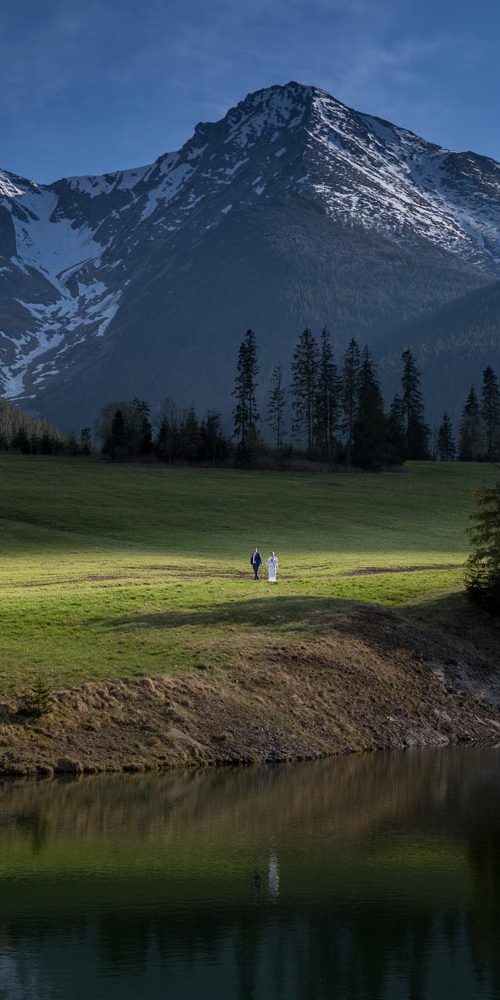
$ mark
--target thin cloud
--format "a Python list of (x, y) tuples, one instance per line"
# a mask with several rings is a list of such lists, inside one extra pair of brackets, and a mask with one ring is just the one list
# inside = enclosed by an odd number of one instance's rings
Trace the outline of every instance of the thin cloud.
[(417, 9), (411, 0), (210, 0), (143, 0), (140, 9), (133, 0), (20, 0), (0, 13), (0, 107), (4, 153), (0, 164), (34, 176), (104, 170), (143, 162), (179, 145), (190, 135), (197, 120), (217, 119), (250, 91), (292, 79), (320, 86), (354, 107), (392, 120), (443, 143), (466, 128), (466, 108), (471, 137), (461, 143), (471, 147), (477, 120), (472, 87), (461, 102), (459, 123), (456, 112), (456, 82), (469, 76), (475, 86), (487, 86), (488, 46), (473, 45), (455, 18), (453, 38), (445, 21), (430, 40), (424, 16), (434, 12), (431, 0), (423, 0)]

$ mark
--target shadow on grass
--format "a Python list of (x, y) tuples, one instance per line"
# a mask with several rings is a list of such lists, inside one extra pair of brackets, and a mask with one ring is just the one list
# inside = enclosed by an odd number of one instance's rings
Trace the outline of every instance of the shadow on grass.
[(140, 629), (173, 629), (185, 626), (220, 626), (229, 625), (270, 627), (289, 626), (301, 627), (320, 625), (333, 613), (357, 606), (355, 602), (337, 598), (292, 596), (288, 597), (259, 598), (221, 603), (200, 610), (192, 609), (181, 612), (168, 611), (134, 615), (128, 615), (102, 624), (111, 630), (127, 628)]
[(459, 621), (465, 611), (469, 617), (488, 619), (488, 615), (467, 602), (464, 595), (458, 594), (448, 595), (427, 601), (410, 601), (406, 604), (395, 607), (348, 597), (309, 595), (284, 595), (274, 592), (265, 596), (214, 603), (202, 607), (159, 611), (147, 613), (130, 613), (121, 617), (105, 618), (101, 620), (103, 628), (110, 630), (129, 628), (138, 629), (171, 629), (202, 626), (214, 627), (227, 625), (244, 626), (292, 626), (298, 628), (309, 625), (320, 626), (330, 623), (340, 628), (343, 621), (354, 616), (357, 622), (374, 620), (389, 619), (394, 622), (408, 620), (420, 625), (428, 623), (434, 627), (445, 619)]
[(415, 603), (396, 608), (339, 598), (323, 597), (277, 596), (227, 602), (201, 609), (133, 615), (102, 623), (107, 630), (165, 630), (181, 628), (221, 628), (222, 632), (240, 628), (246, 631), (256, 629), (300, 637), (325, 636), (334, 633), (365, 642), (370, 646), (386, 653), (403, 648), (412, 650), (420, 656), (424, 651), (454, 662), (461, 652), (466, 652), (475, 660), (477, 652), (488, 664), (497, 662), (500, 645), (500, 622), (468, 602), (463, 595), (446, 596), (426, 603)]
[(486, 656), (497, 669), (500, 663), (500, 619), (468, 600), (464, 593), (444, 596), (424, 604), (412, 604), (404, 608), (404, 613), (410, 621), (414, 622), (421, 628), (428, 627), (430, 631), (443, 635), (447, 638), (460, 643), (466, 650), (475, 651)]

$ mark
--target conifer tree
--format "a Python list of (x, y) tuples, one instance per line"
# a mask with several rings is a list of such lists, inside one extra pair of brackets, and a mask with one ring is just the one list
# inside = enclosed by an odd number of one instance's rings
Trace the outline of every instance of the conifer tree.
[(336, 437), (339, 405), (338, 392), (338, 378), (329, 331), (326, 327), (321, 330), (317, 379), (315, 414), (315, 437), (320, 459), (332, 465), (335, 457)]
[(11, 439), (11, 447), (15, 450), (19, 450), (22, 454), (27, 455), (31, 453), (31, 446), (29, 437), (24, 427), (19, 427), (19, 428)]
[(459, 457), (460, 461), (480, 461), (483, 455), (484, 449), (484, 432), (479, 402), (474, 386), (471, 386), (463, 411), (460, 425), (459, 438)]
[(155, 448), (157, 455), (160, 460), (170, 463), (174, 462), (178, 457), (178, 447), (179, 439), (177, 410), (172, 400), (168, 399), (163, 402), (160, 417), (159, 428), (155, 444)]
[(92, 450), (92, 431), (90, 427), (86, 426), (81, 429), (80, 436), (80, 441), (79, 443), (82, 454), (86, 456), (90, 455)]
[(10, 449), (21, 450), (25, 454), (40, 450), (42, 439), (45, 438), (46, 446), (50, 445), (51, 453), (73, 454), (78, 452), (78, 447), (74, 448), (74, 440), (71, 434), (61, 433), (49, 424), (25, 413), (5, 399), (0, 398), (0, 450), (6, 450)]
[[(74, 433), (70, 432), (66, 440), (66, 452), (73, 456), (83, 453), (82, 452), (81, 446)], [(58, 441), (51, 438), (52, 453), (57, 453), (60, 449)]]
[(353, 442), (352, 457), (355, 464), (362, 468), (377, 471), (383, 466), (386, 454), (387, 422), (384, 410), (384, 401), (376, 374), (373, 359), (367, 346), (363, 351), (360, 368), (358, 400), (356, 417), (353, 432)]
[(388, 464), (398, 465), (404, 462), (406, 451), (406, 438), (405, 425), (403, 411), (403, 402), (400, 396), (396, 394), (391, 405), (388, 419), (387, 432), (387, 458)]
[(208, 461), (213, 465), (223, 460), (227, 452), (228, 444), (222, 432), (219, 414), (210, 410), (204, 421), (201, 422), (200, 429), (201, 446), (200, 447), (200, 456), (203, 460)]
[(38, 447), (36, 448), (31, 447), (34, 454), (38, 449), (41, 454), (48, 455), (55, 451), (55, 443), (46, 429), (37, 443)]
[(191, 406), (185, 413), (181, 421), (179, 429), (179, 450), (181, 458), (188, 462), (194, 462), (198, 460), (201, 441), (199, 422), (193, 406)]
[(257, 383), (256, 378), (259, 371), (255, 334), (248, 329), (239, 349), (235, 385), (232, 395), (235, 397), (236, 403), (234, 411), (234, 434), (238, 441), (238, 450), (240, 459), (248, 460), (255, 450), (258, 440), (258, 425), (259, 417), (256, 400)]
[(283, 374), (282, 365), (278, 364), (273, 371), (271, 381), (271, 390), (268, 404), (267, 415), (268, 421), (274, 433), (274, 441), (275, 447), (279, 450), (283, 449), (285, 424), (286, 394), (283, 379)]
[(110, 440), (108, 450), (110, 455), (113, 460), (124, 457), (126, 450), (126, 437), (125, 422), (122, 410), (119, 407), (115, 412), (111, 423)]
[(294, 419), (294, 433), (303, 435), (307, 443), (308, 454), (312, 456), (314, 441), (314, 424), (318, 369), (318, 346), (315, 338), (310, 329), (306, 328), (300, 336), (294, 352), (292, 363), (292, 392)]
[(406, 458), (412, 460), (421, 460), (429, 457), (428, 446), (430, 432), (424, 417), (424, 408), (421, 387), (421, 376), (410, 350), (405, 350), (402, 354), (403, 365), (402, 386), (402, 395), (403, 417), (405, 425), (406, 443)]
[(483, 373), (481, 408), (481, 415), (483, 420), (485, 436), (485, 461), (496, 461), (500, 459), (500, 389), (497, 376), (489, 365)]
[(132, 453), (138, 455), (144, 455), (149, 453), (152, 448), (152, 428), (150, 418), (150, 411), (149, 404), (145, 401), (134, 398), (132, 406), (133, 408), (130, 418), (131, 425), (130, 432), (130, 436), (131, 440), (130, 445)]
[(437, 438), (437, 449), (439, 460), (443, 462), (453, 461), (456, 454), (456, 449), (452, 424), (448, 414), (445, 412), (443, 416), (442, 422), (439, 428)]
[(476, 491), (477, 507), (471, 518), (472, 522), (471, 537), (473, 549), (466, 566), (466, 589), (469, 596), (495, 614), (500, 614), (500, 481), (492, 488)]
[(341, 388), (340, 392), (341, 398), (342, 421), (341, 425), (345, 436), (346, 465), (348, 469), (351, 463), (354, 434), (354, 428), (357, 416), (359, 393), (360, 369), (361, 363), (359, 345), (355, 339), (351, 339), (344, 356), (341, 379)]

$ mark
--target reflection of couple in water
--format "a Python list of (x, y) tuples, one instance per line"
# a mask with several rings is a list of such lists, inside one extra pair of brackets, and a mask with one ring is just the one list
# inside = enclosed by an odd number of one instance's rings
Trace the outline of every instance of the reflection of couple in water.
[[(268, 582), (277, 583), (277, 573), (279, 565), (279, 561), (274, 551), (272, 551), (267, 561)], [(259, 581), (259, 571), (262, 564), (262, 557), (257, 547), (255, 547), (250, 560), (254, 574), (254, 580)]]
[[(278, 857), (273, 850), (269, 857), (268, 863), (267, 886), (270, 896), (275, 897), (279, 896), (280, 884), (280, 878)], [(261, 895), (262, 889), (262, 879), (261, 872), (257, 870), (254, 874), (253, 879), (253, 888), (254, 894), (258, 899)]]

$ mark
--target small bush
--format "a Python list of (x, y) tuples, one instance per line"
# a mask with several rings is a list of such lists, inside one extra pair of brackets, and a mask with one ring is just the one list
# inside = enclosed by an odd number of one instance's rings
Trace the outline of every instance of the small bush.
[(20, 714), (31, 717), (39, 718), (50, 713), (52, 706), (52, 700), (50, 688), (44, 678), (39, 674), (32, 690), (27, 696), (20, 710)]

